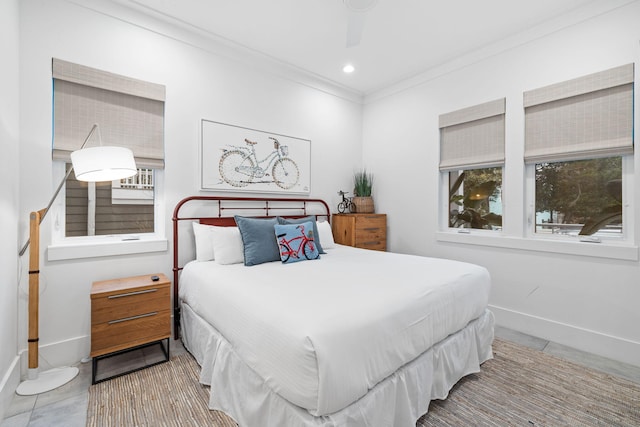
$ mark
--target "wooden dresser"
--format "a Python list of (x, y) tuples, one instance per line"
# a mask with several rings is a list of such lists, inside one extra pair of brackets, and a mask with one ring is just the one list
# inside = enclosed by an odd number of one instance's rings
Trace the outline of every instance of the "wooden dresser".
[(386, 214), (375, 214), (353, 213), (351, 214), (336, 214), (332, 215), (332, 226), (334, 239), (336, 243), (361, 248), (386, 251)]
[[(169, 340), (171, 333), (171, 282), (165, 275), (158, 273), (139, 276), (94, 282), (91, 291), (91, 356), (93, 360), (93, 368), (92, 383), (95, 383), (98, 360), (127, 351), (160, 343), (166, 356), (164, 361), (169, 360)], [(161, 343), (166, 339), (166, 347)]]

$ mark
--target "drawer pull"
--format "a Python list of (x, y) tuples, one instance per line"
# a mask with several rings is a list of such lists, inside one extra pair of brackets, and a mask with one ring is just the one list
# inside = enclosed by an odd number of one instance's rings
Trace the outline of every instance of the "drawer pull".
[(371, 227), (367, 228), (364, 228), (365, 231), (378, 231), (381, 229), (378, 227)]
[(130, 296), (148, 293), (155, 292), (159, 289), (147, 289), (149, 290), (145, 290), (127, 293), (122, 294), (112, 295), (107, 297), (108, 299), (112, 299)]
[(158, 314), (158, 312), (152, 312), (150, 313), (144, 314), (125, 318), (109, 321), (108, 324), (114, 324), (132, 320), (148, 317), (153, 316)]

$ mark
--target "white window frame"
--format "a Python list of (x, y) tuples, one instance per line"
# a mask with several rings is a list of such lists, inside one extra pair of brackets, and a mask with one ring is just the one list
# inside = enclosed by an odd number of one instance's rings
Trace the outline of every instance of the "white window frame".
[[(65, 207), (66, 191), (64, 185), (51, 208), (52, 234), (51, 243), (48, 247), (46, 260), (51, 261), (144, 253), (168, 251), (168, 242), (165, 235), (165, 224), (164, 169), (156, 169), (154, 177), (155, 194), (154, 211), (154, 232), (150, 233), (71, 237), (65, 237), (65, 219), (66, 211)], [(52, 167), (53, 183), (61, 182), (65, 174), (65, 161), (53, 161)]]
[[(439, 202), (440, 206), (440, 230), (445, 230), (449, 233), (470, 234), (472, 229), (476, 233), (502, 234), (505, 225), (499, 230), (460, 228), (449, 227), (449, 171), (454, 170), (468, 170), (498, 167), (502, 167), (502, 189), (504, 190), (505, 169), (506, 109), (506, 98), (502, 97), (494, 100), (452, 111), (439, 116), (439, 124), (440, 136), (439, 140), (440, 152), (439, 174), (440, 180)], [(495, 124), (502, 125), (500, 133)], [(503, 220), (505, 211), (503, 201)], [(468, 134), (473, 131), (473, 138)]]
[[(484, 234), (492, 236), (501, 236), (504, 232), (504, 221), (500, 230), (449, 227), (449, 210), (450, 206), (449, 199), (449, 191), (450, 187), (449, 178), (449, 171), (440, 171), (440, 219), (440, 230), (444, 230), (448, 233), (454, 233), (462, 235), (470, 235), (468, 234), (480, 235)], [(502, 199), (502, 215), (504, 220), (505, 214), (505, 205), (504, 201), (505, 193), (504, 180), (505, 182), (505, 169), (504, 165), (490, 165), (477, 168), (471, 167), (457, 169), (463, 171), (477, 169), (495, 168), (499, 166), (502, 170), (501, 201)]]
[[(536, 233), (533, 223), (535, 216), (535, 165), (524, 164), (522, 151), (514, 157), (513, 152), (507, 153), (503, 170), (503, 218), (517, 216), (519, 220), (510, 219), (503, 227), (500, 233), (494, 231), (467, 229), (469, 232), (459, 232), (455, 229), (448, 228), (448, 213), (445, 202), (449, 198), (448, 175), (440, 172), (439, 195), (440, 206), (439, 213), (439, 230), (435, 236), (437, 241), (483, 247), (492, 247), (532, 252), (555, 253), (564, 256), (581, 256), (638, 262), (640, 257), (635, 227), (636, 210), (634, 205), (636, 189), (636, 161), (640, 166), (640, 155), (637, 151), (632, 154), (622, 155), (623, 203), (623, 238), (601, 239), (601, 243), (581, 242), (579, 238), (572, 238), (568, 236), (544, 236)], [(508, 110), (512, 122), (506, 121), (507, 129), (514, 124), (524, 126), (524, 112), (519, 106), (517, 111)], [(640, 90), (634, 92), (634, 107), (640, 105)], [(635, 68), (634, 87), (640, 80), (640, 67)], [(638, 113), (634, 112), (634, 129), (638, 129)], [(512, 180), (523, 180), (522, 186), (512, 184)], [(523, 188), (523, 192), (513, 193), (514, 189)], [(512, 162), (523, 162), (517, 165)]]
[[(586, 242), (570, 236), (552, 236), (536, 235), (533, 223), (535, 216), (535, 165), (526, 165), (524, 170), (525, 188), (523, 199), (525, 215), (519, 227), (505, 228), (504, 223), (501, 232), (487, 230), (471, 229), (467, 232), (459, 232), (458, 229), (448, 228), (448, 212), (444, 203), (448, 198), (448, 174), (440, 173), (440, 213), (440, 231), (436, 233), (436, 241), (484, 247), (494, 247), (507, 249), (558, 254), (630, 261), (639, 261), (640, 257), (634, 228), (635, 208), (632, 202), (635, 190), (635, 154), (622, 156), (623, 202), (623, 238), (602, 239), (600, 243)], [(505, 194), (504, 177), (507, 169), (503, 168), (503, 216), (509, 215), (509, 194)]]
[(526, 164), (525, 169), (526, 178), (525, 181), (525, 193), (527, 197), (526, 221), (525, 228), (527, 238), (540, 240), (563, 241), (578, 241), (588, 243), (633, 244), (635, 235), (633, 230), (634, 214), (633, 203), (630, 202), (633, 198), (634, 164), (634, 155), (621, 155), (622, 171), (622, 198), (623, 202), (622, 221), (622, 235), (618, 237), (616, 236), (607, 237), (603, 236), (598, 236), (594, 239), (589, 236), (580, 236), (561, 234), (551, 234), (547, 235), (535, 232), (535, 164)]
[[(111, 203), (114, 205), (153, 205), (155, 201), (154, 190), (155, 187), (154, 182), (155, 169), (145, 168), (138, 168), (138, 174), (128, 178), (113, 181), (111, 189), (112, 193), (112, 198)], [(152, 183), (139, 182), (146, 180)]]

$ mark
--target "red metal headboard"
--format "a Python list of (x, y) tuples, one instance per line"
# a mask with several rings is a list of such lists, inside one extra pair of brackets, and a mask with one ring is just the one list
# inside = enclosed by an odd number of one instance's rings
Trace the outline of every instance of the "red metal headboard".
[(186, 262), (180, 259), (180, 228), (181, 222), (189, 223), (197, 221), (203, 224), (222, 226), (236, 226), (234, 216), (270, 217), (279, 216), (287, 218), (295, 218), (313, 215), (318, 219), (326, 218), (330, 223), (331, 215), (328, 205), (321, 199), (267, 198), (251, 197), (192, 196), (183, 199), (176, 205), (173, 215), (173, 287), (174, 309), (174, 338), (179, 339), (180, 333), (179, 278), (179, 274)]

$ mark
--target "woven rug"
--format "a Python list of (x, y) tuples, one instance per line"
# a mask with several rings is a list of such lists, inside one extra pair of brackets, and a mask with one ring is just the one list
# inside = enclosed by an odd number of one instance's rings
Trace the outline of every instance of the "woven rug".
[[(467, 376), (454, 386), (446, 400), (432, 402), (428, 413), (418, 420), (417, 427), (444, 426), (640, 426), (640, 385), (568, 362), (553, 356), (512, 343), (496, 339), (493, 346), (495, 358), (482, 364), (482, 372)], [(89, 392), (88, 418), (87, 427), (120, 426), (196, 426), (236, 427), (236, 423), (224, 414), (207, 408), (209, 389), (198, 383), (199, 367), (189, 354), (175, 357), (169, 362), (91, 386)]]
[(236, 423), (222, 412), (208, 410), (209, 389), (198, 382), (200, 368), (193, 357), (187, 353), (173, 358), (168, 362), (93, 385), (89, 389), (87, 427), (152, 427), (169, 426), (173, 427), (192, 426), (237, 427)]
[(559, 358), (506, 341), (496, 339), (493, 344), (494, 358), (482, 364), (480, 373), (467, 376), (455, 385), (445, 400), (431, 401), (428, 413), (418, 420), (417, 427), (442, 426), (611, 426), (640, 427), (640, 385), (629, 381), (577, 365)]

